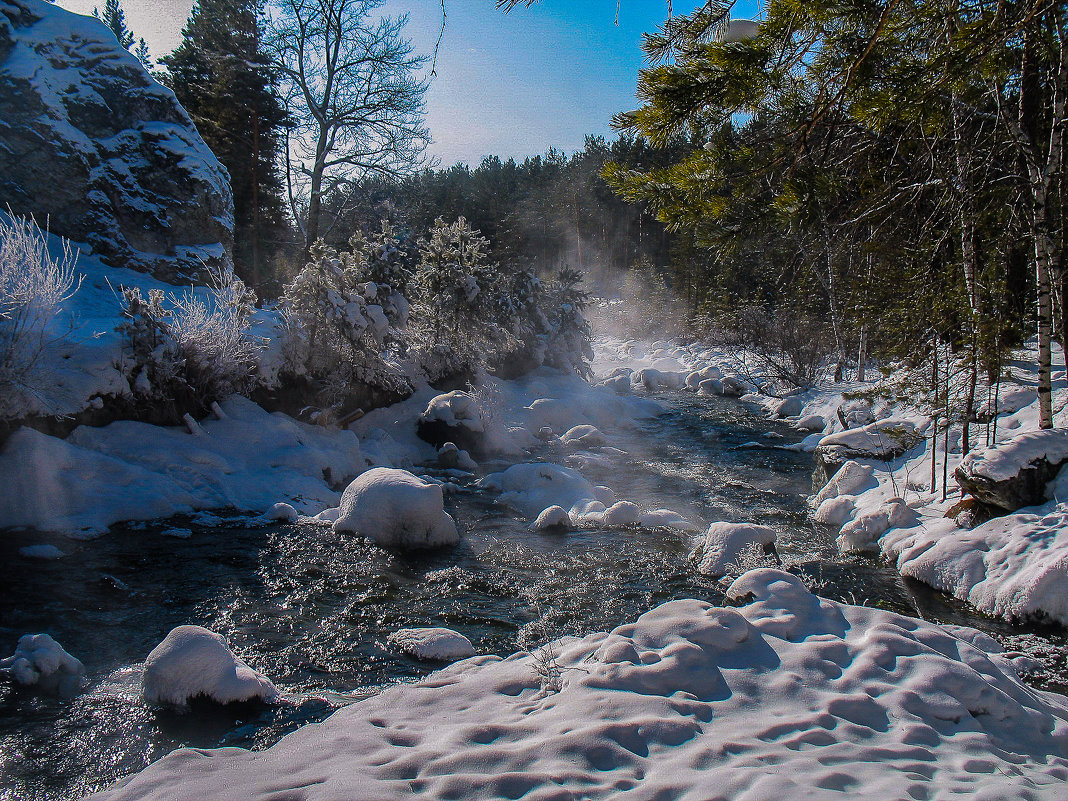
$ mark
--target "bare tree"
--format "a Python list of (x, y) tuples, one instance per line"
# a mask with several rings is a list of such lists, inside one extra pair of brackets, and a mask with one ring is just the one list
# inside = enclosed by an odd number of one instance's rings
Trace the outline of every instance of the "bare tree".
[(419, 73), (426, 59), (413, 54), (412, 44), (401, 35), (408, 18), (376, 18), (374, 12), (385, 0), (276, 0), (267, 46), (282, 80), (283, 97), (294, 124), (286, 139), (287, 183), (290, 205), (307, 248), (323, 235), (323, 199), (369, 174), (394, 175), (426, 165), (425, 152), (431, 137), (423, 121), (427, 82)]

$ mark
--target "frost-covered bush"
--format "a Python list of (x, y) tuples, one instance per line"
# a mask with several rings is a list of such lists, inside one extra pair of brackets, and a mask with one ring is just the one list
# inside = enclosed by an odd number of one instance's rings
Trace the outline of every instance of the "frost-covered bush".
[(64, 239), (61, 253), (57, 258), (49, 252), (46, 236), (33, 220), (0, 215), (0, 419), (22, 416), (41, 404), (33, 402), (47, 397), (47, 381), (41, 368), (41, 355), (46, 346), (56, 335), (50, 328), (62, 303), (76, 292), (80, 284), (76, 271), (77, 255)]
[(380, 391), (407, 394), (412, 388), (396, 360), (397, 350), (403, 347), (401, 332), (408, 320), (408, 304), (404, 296), (390, 286), (363, 279), (370, 271), (382, 269), (382, 263), (369, 263), (361, 250), (341, 254), (320, 244), (312, 248), (312, 259), (285, 288), (280, 303), (286, 323), (285, 344), (286, 371), (290, 376), (306, 379), (313, 384), (325, 406), (341, 403), (355, 385), (364, 385)]
[(590, 296), (581, 289), (582, 274), (575, 270), (564, 268), (550, 282), (544, 300), (549, 328), (545, 359), (545, 364), (559, 369), (576, 372), (584, 377), (591, 376), (589, 363), (593, 358), (590, 326), (584, 314)]
[(146, 297), (138, 287), (122, 287), (122, 301), (125, 319), (118, 329), (126, 338), (128, 353), (124, 369), (136, 394), (153, 399), (166, 400), (188, 397), (203, 406), (230, 395), (250, 391), (256, 384), (257, 354), (263, 343), (250, 334), (250, 319), (254, 310), (255, 296), (233, 273), (212, 270), (210, 286), (199, 291), (189, 290), (176, 299), (169, 299), (162, 290), (150, 289)]

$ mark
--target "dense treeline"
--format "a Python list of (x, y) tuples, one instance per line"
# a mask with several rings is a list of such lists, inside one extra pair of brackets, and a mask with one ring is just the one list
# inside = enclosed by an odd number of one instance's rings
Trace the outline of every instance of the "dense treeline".
[(1049, 424), (1049, 340), (1055, 301), (1064, 320), (1068, 282), (1064, 187), (1068, 74), (1068, 6), (1049, 0), (1007, 4), (984, 0), (844, 2), (772, 0), (756, 36), (739, 36), (727, 20), (730, 4), (714, 0), (690, 16), (674, 18), (645, 40), (648, 56), (661, 62), (640, 75), (641, 109), (617, 117), (618, 126), (661, 144), (685, 132), (702, 137), (702, 146), (663, 169), (633, 170), (620, 163), (607, 169), (608, 180), (628, 199), (649, 203), (669, 227), (691, 233), (712, 255), (702, 306), (713, 329), (739, 329), (733, 310), (760, 307), (772, 330), (797, 331), (798, 323), (826, 343), (840, 367), (865, 352), (929, 364), (937, 388), (939, 345), (947, 345), (967, 374), (960, 417), (971, 419), (977, 378), (984, 370), (996, 381), (1004, 348), (1038, 331), (1044, 426)]

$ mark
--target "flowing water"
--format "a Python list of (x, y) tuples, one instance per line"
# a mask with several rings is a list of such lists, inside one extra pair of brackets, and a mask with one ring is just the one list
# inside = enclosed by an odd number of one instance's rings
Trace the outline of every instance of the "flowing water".
[[(472, 485), (446, 497), (464, 537), (458, 547), (418, 556), (389, 554), (351, 535), (309, 526), (248, 527), (247, 523), (194, 518), (137, 528), (120, 528), (91, 543), (54, 540), (69, 556), (52, 563), (20, 558), (18, 547), (43, 542), (39, 534), (7, 533), (0, 540), (0, 644), (9, 650), (23, 633), (48, 632), (88, 666), (91, 681), (86, 692), (71, 701), (43, 697), (0, 684), (0, 799), (67, 801), (107, 785), (179, 746), (264, 748), (303, 723), (321, 720), (340, 705), (367, 697), (392, 682), (417, 680), (439, 666), (410, 659), (386, 644), (387, 634), (401, 627), (440, 625), (463, 631), (480, 651), (505, 655), (550, 638), (611, 628), (664, 601), (684, 596), (722, 601), (722, 585), (695, 573), (688, 558), (695, 536), (666, 530), (597, 529), (562, 535), (534, 534), (521, 519)], [(670, 412), (612, 438), (627, 455), (578, 457), (585, 476), (649, 507), (667, 507), (699, 520), (750, 520), (779, 529), (779, 555), (824, 596), (978, 628), (1044, 660), (1049, 669), (1034, 679), (1042, 686), (1065, 691), (1065, 632), (1057, 628), (1016, 627), (984, 618), (873, 560), (838, 556), (832, 535), (807, 521), (805, 499), (810, 489), (811, 456), (774, 448), (800, 439), (797, 432), (769, 421), (737, 401), (680, 394), (662, 397)], [(140, 662), (173, 626), (195, 623), (225, 634), (233, 648), (280, 687), (291, 703), (267, 708), (198, 704), (185, 714), (148, 707), (140, 698)], [(185, 540), (161, 533), (177, 527), (192, 532)], [(560, 453), (544, 453), (546, 460), (564, 460)]]

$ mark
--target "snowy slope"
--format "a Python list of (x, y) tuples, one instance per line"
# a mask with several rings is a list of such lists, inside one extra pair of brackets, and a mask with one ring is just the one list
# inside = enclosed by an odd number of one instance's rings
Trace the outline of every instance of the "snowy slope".
[(650, 799), (760, 801), (795, 799), (887, 798), (1052, 799), (1068, 782), (1068, 699), (1024, 687), (990, 638), (968, 629), (948, 629), (878, 610), (842, 605), (811, 596), (791, 575), (767, 569), (748, 573), (736, 581), (728, 593), (746, 604), (737, 609), (717, 608), (697, 600), (672, 601), (613, 631), (562, 642), (533, 655), (473, 657), (416, 684), (397, 686), (293, 733), (266, 751), (180, 749), (114, 789), (92, 796), (95, 801), (207, 801), (213, 799), (339, 801), (411, 798), (413, 793), (441, 799)]

